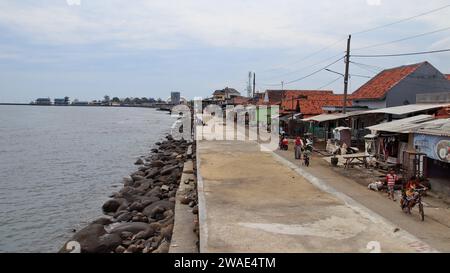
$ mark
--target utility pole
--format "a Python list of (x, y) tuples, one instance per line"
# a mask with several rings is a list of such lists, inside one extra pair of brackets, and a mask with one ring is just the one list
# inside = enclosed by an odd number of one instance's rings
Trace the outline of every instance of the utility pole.
[(249, 70), (248, 75), (247, 91), (247, 97), (251, 97), (252, 87), (251, 88), (252, 83), (251, 85), (252, 79), (251, 80), (252, 76), (252, 72), (250, 71)]
[(350, 49), (351, 35), (349, 35), (347, 42), (347, 47), (345, 59), (345, 66), (344, 85), (344, 98), (343, 111), (344, 115), (346, 113), (347, 99), (348, 86), (349, 72), (350, 54)]

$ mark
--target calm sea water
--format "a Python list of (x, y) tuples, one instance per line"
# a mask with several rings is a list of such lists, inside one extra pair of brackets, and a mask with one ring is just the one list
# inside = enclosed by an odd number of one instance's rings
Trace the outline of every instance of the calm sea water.
[(80, 229), (90, 221), (102, 215), (101, 206), (111, 192), (120, 190), (121, 178), (137, 168), (133, 164), (138, 156), (147, 154), (150, 148), (168, 132), (173, 121), (168, 113), (145, 108), (64, 107), (0, 106), (0, 252), (56, 252), (66, 240), (71, 237), (73, 228)]

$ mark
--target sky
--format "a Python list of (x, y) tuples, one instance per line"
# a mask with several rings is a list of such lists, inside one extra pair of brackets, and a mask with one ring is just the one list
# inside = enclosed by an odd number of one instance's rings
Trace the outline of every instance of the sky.
[[(385, 54), (450, 49), (450, 7), (409, 20), (363, 33), (359, 32), (394, 22), (448, 5), (450, 0), (318, 0), (314, 1), (292, 0), (229, 0), (225, 1), (207, 0), (132, 0), (1, 0), (0, 5), (0, 102), (30, 102), (39, 97), (61, 97), (68, 96), (72, 99), (87, 100), (100, 99), (104, 96), (168, 98), (171, 91), (179, 91), (185, 98), (208, 97), (216, 89), (232, 87), (245, 94), (249, 70), (256, 73), (256, 90), (279, 89), (283, 80), (285, 89), (326, 89), (342, 94), (343, 82), (342, 76), (320, 69), (344, 56), (347, 35), (352, 34), (351, 54)], [(350, 93), (383, 69), (427, 60), (443, 73), (450, 73), (450, 52), (435, 54), (385, 58), (351, 58), (350, 73)], [(342, 59), (327, 68), (343, 74), (345, 65)], [(388, 44), (384, 43), (429, 32), (433, 33), (407, 40)], [(321, 71), (302, 80), (291, 82), (318, 70)]]

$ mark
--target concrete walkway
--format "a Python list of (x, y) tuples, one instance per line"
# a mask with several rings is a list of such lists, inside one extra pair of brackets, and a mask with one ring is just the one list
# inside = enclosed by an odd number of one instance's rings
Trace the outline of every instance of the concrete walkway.
[(419, 239), (402, 229), (399, 229), (389, 221), (370, 210), (346, 195), (332, 188), (319, 178), (301, 170), (294, 164), (272, 152), (262, 152), (256, 142), (246, 141), (209, 141), (203, 140), (197, 142), (197, 150), (200, 227), (200, 252), (378, 252), (431, 252), (435, 250)]
[(292, 147), (287, 151), (276, 151), (276, 153), (292, 163), (301, 170), (321, 179), (325, 183), (340, 192), (344, 193), (373, 212), (378, 214), (396, 225), (400, 229), (405, 230), (419, 238), (439, 251), (446, 252), (450, 252), (450, 208), (444, 203), (431, 197), (424, 197), (425, 209), (425, 220), (423, 223), (419, 216), (417, 207), (413, 209), (412, 215), (407, 215), (402, 212), (399, 206), (399, 199), (396, 203), (388, 199), (385, 193), (371, 191), (351, 178), (359, 169), (353, 169), (345, 170), (341, 168), (336, 169), (331, 167), (329, 162), (325, 161), (320, 157), (313, 158), (309, 168), (301, 166), (300, 161), (294, 159)]

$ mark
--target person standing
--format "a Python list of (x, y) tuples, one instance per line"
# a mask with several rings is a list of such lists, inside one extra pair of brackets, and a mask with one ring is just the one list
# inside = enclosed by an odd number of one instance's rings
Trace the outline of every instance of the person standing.
[(386, 179), (388, 191), (388, 197), (394, 201), (396, 201), (394, 194), (394, 190), (395, 184), (398, 180), (398, 176), (395, 173), (394, 169), (390, 169), (389, 173), (387, 174)]
[(295, 159), (301, 159), (303, 146), (303, 142), (301, 138), (299, 137), (297, 137), (295, 141), (295, 146), (294, 151), (295, 155)]

